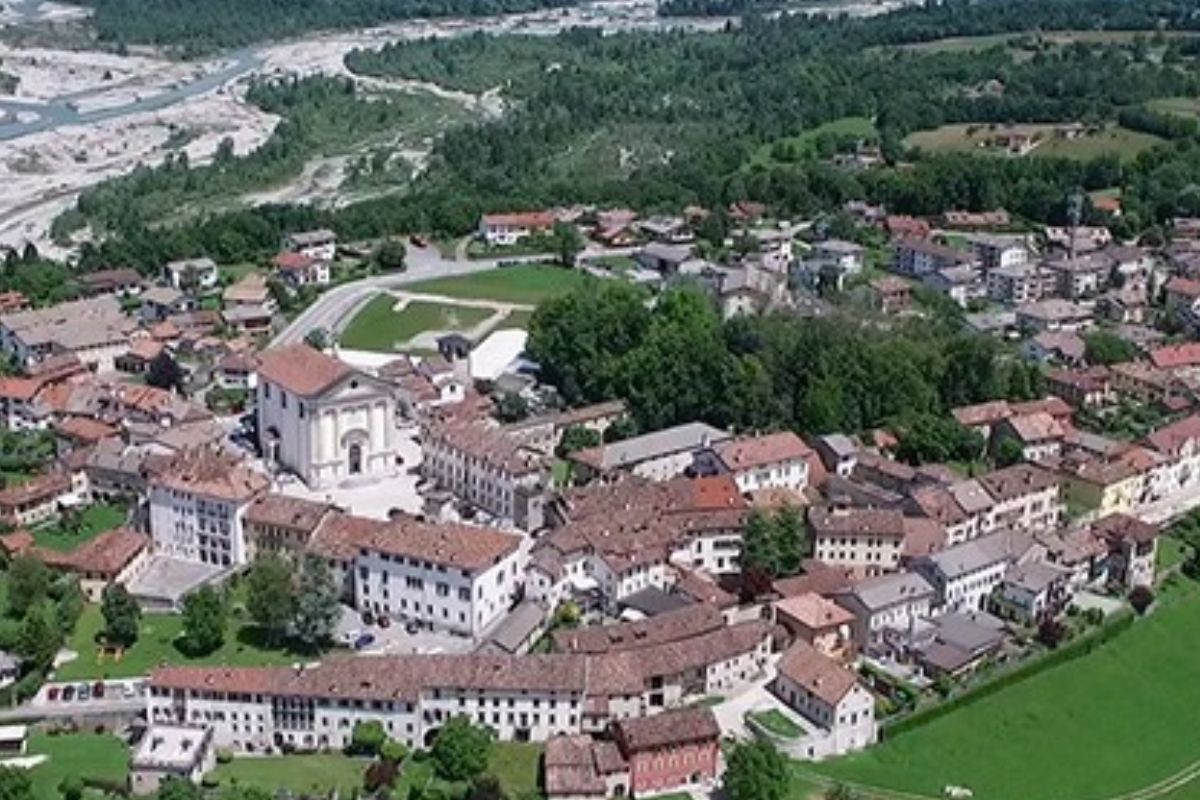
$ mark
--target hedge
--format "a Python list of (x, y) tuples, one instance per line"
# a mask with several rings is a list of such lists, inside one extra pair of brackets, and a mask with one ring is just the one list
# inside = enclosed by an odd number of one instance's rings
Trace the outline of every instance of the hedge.
[(1131, 627), (1135, 618), (1132, 612), (1126, 611), (1104, 627), (1093, 633), (1078, 637), (1041, 657), (1028, 661), (1014, 669), (968, 690), (945, 701), (883, 724), (882, 731), (885, 736), (899, 735), (994, 694), (1007, 687), (1022, 681), (1046, 670), (1074, 660), (1090, 653)]

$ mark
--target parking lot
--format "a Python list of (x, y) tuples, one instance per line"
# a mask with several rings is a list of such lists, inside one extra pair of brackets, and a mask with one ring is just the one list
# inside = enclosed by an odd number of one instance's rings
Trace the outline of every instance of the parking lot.
[(37, 708), (60, 707), (68, 707), (79, 708), (93, 706), (98, 709), (102, 708), (142, 704), (145, 693), (144, 678), (135, 679), (98, 681), (50, 682), (44, 685), (30, 702), (30, 706)]
[(470, 639), (444, 632), (413, 628), (409, 629), (400, 621), (390, 620), (385, 627), (375, 623), (367, 624), (355, 609), (343, 605), (342, 616), (337, 626), (335, 636), (339, 644), (352, 648), (364, 655), (397, 655), (419, 653), (441, 653), (452, 654), (469, 652), (475, 646)]

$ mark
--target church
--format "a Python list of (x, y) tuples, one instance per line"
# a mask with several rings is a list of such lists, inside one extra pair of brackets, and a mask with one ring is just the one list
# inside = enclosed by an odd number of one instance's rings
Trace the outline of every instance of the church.
[(293, 472), (312, 489), (324, 489), (350, 482), (386, 478), (396, 474), (395, 402), (387, 384), (303, 343), (267, 350), (259, 355), (257, 398), (257, 420), (261, 449), (268, 467)]

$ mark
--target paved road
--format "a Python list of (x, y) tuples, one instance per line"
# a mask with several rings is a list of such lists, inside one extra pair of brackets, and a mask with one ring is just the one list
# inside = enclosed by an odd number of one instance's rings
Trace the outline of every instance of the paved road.
[[(459, 242), (454, 259), (444, 257), (436, 247), (416, 248), (409, 245), (406, 272), (375, 276), (340, 285), (324, 293), (272, 340), (275, 346), (300, 342), (309, 331), (320, 328), (336, 333), (344, 329), (356, 312), (381, 290), (391, 289), (434, 278), (470, 275), (498, 268), (501, 263), (533, 263), (550, 260), (548, 255), (509, 256), (501, 259), (483, 259), (473, 260), (465, 258), (465, 244)], [(630, 255), (636, 248), (606, 248), (590, 247), (580, 254), (581, 260), (608, 255)]]

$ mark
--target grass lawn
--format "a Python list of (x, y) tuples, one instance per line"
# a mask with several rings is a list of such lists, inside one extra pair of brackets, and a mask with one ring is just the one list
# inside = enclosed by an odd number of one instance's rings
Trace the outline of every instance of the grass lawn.
[(142, 675), (165, 662), (181, 664), (249, 666), (272, 665), (287, 665), (306, 657), (286, 650), (267, 650), (260, 645), (252, 628), (237, 629), (236, 623), (231, 624), (223, 646), (209, 655), (197, 658), (190, 657), (181, 652), (175, 643), (182, 633), (182, 619), (180, 615), (158, 614), (143, 614), (138, 641), (116, 661), (106, 657), (102, 661), (95, 641), (103, 626), (103, 619), (98, 605), (87, 605), (67, 646), (78, 653), (78, 658), (57, 669), (56, 678), (62, 680), (133, 677)]
[(789, 739), (799, 738), (805, 733), (797, 724), (777, 709), (771, 709), (766, 711), (751, 713), (749, 717), (768, 731), (778, 736)]
[(537, 791), (538, 787), (539, 763), (541, 752), (541, 746), (533, 743), (497, 742), (493, 748), (488, 771), (498, 779), (507, 797), (514, 798)]
[(379, 294), (357, 313), (338, 340), (342, 346), (353, 349), (384, 351), (391, 351), (421, 333), (428, 331), (461, 331), (470, 329), (494, 314), (489, 309), (459, 306), (422, 301), (411, 301), (399, 313), (393, 309), (397, 299), (389, 294)]
[(88, 733), (65, 734), (54, 736), (43, 733), (32, 733), (28, 743), (28, 755), (45, 754), (49, 759), (31, 771), (34, 797), (38, 800), (60, 800), (58, 786), (65, 777), (73, 775), (83, 778), (95, 778), (112, 781), (123, 781), (127, 776), (128, 751), (122, 740), (113, 735)]
[[(301, 795), (323, 796), (336, 788), (343, 797), (353, 796), (354, 791), (362, 788), (364, 773), (370, 763), (369, 759), (355, 758), (338, 753), (328, 753), (246, 758), (238, 758), (226, 764), (219, 764), (214, 773), (223, 789), (235, 785), (260, 788), (273, 794), (282, 788)], [(414, 780), (428, 781), (430, 771), (427, 765), (411, 763), (401, 780), (406, 785), (411, 785)]]
[(82, 526), (78, 534), (64, 530), (57, 522), (32, 530), (35, 542), (39, 546), (58, 551), (69, 551), (105, 532), (120, 526), (126, 519), (126, 510), (123, 506), (98, 504), (89, 507), (82, 511), (81, 516)]
[[(1010, 126), (1008, 128), (1032, 133), (1044, 130), (1044, 138), (1026, 157), (1040, 156), (1079, 159), (1090, 159), (1102, 155), (1115, 154), (1124, 159), (1132, 159), (1142, 152), (1164, 142), (1161, 138), (1111, 125), (1095, 135), (1086, 135), (1074, 139), (1056, 138), (1051, 131), (1057, 126), (1030, 124)], [(904, 145), (934, 153), (963, 152), (1003, 155), (1001, 151), (984, 147), (983, 143), (995, 132), (985, 124), (955, 124), (913, 133), (904, 139)]]
[(521, 265), (512, 267), (494, 269), (472, 275), (438, 278), (420, 282), (405, 287), (407, 292), (435, 294), (456, 298), (490, 300), (500, 302), (535, 305), (551, 298), (565, 294), (585, 283), (589, 278), (584, 272), (559, 267), (540, 265)]
[(1192, 97), (1169, 97), (1149, 101), (1145, 105), (1151, 110), (1200, 120), (1200, 99)]
[(1188, 550), (1186, 544), (1177, 537), (1166, 535), (1159, 538), (1156, 559), (1158, 572), (1162, 572), (1179, 564), (1188, 556)]
[(1055, 800), (1094, 800), (1142, 788), (1176, 772), (1200, 758), (1200, 719), (1193, 713), (1200, 701), (1200, 683), (1195, 680), (1195, 642), (1200, 636), (1200, 589), (1186, 581), (1177, 597), (1094, 653), (1050, 669), (855, 756), (810, 766), (814, 770), (847, 782), (938, 797), (946, 784), (972, 788), (976, 800)]
[(527, 329), (533, 312), (526, 310), (514, 310), (506, 315), (498, 324), (496, 328), (512, 328)]
[(761, 145), (751, 156), (749, 163), (765, 165), (775, 162), (771, 150), (778, 144), (791, 145), (798, 154), (810, 149), (821, 135), (852, 136), (869, 139), (877, 134), (877, 130), (872, 120), (865, 117), (844, 117), (802, 132), (794, 136), (784, 138)]

